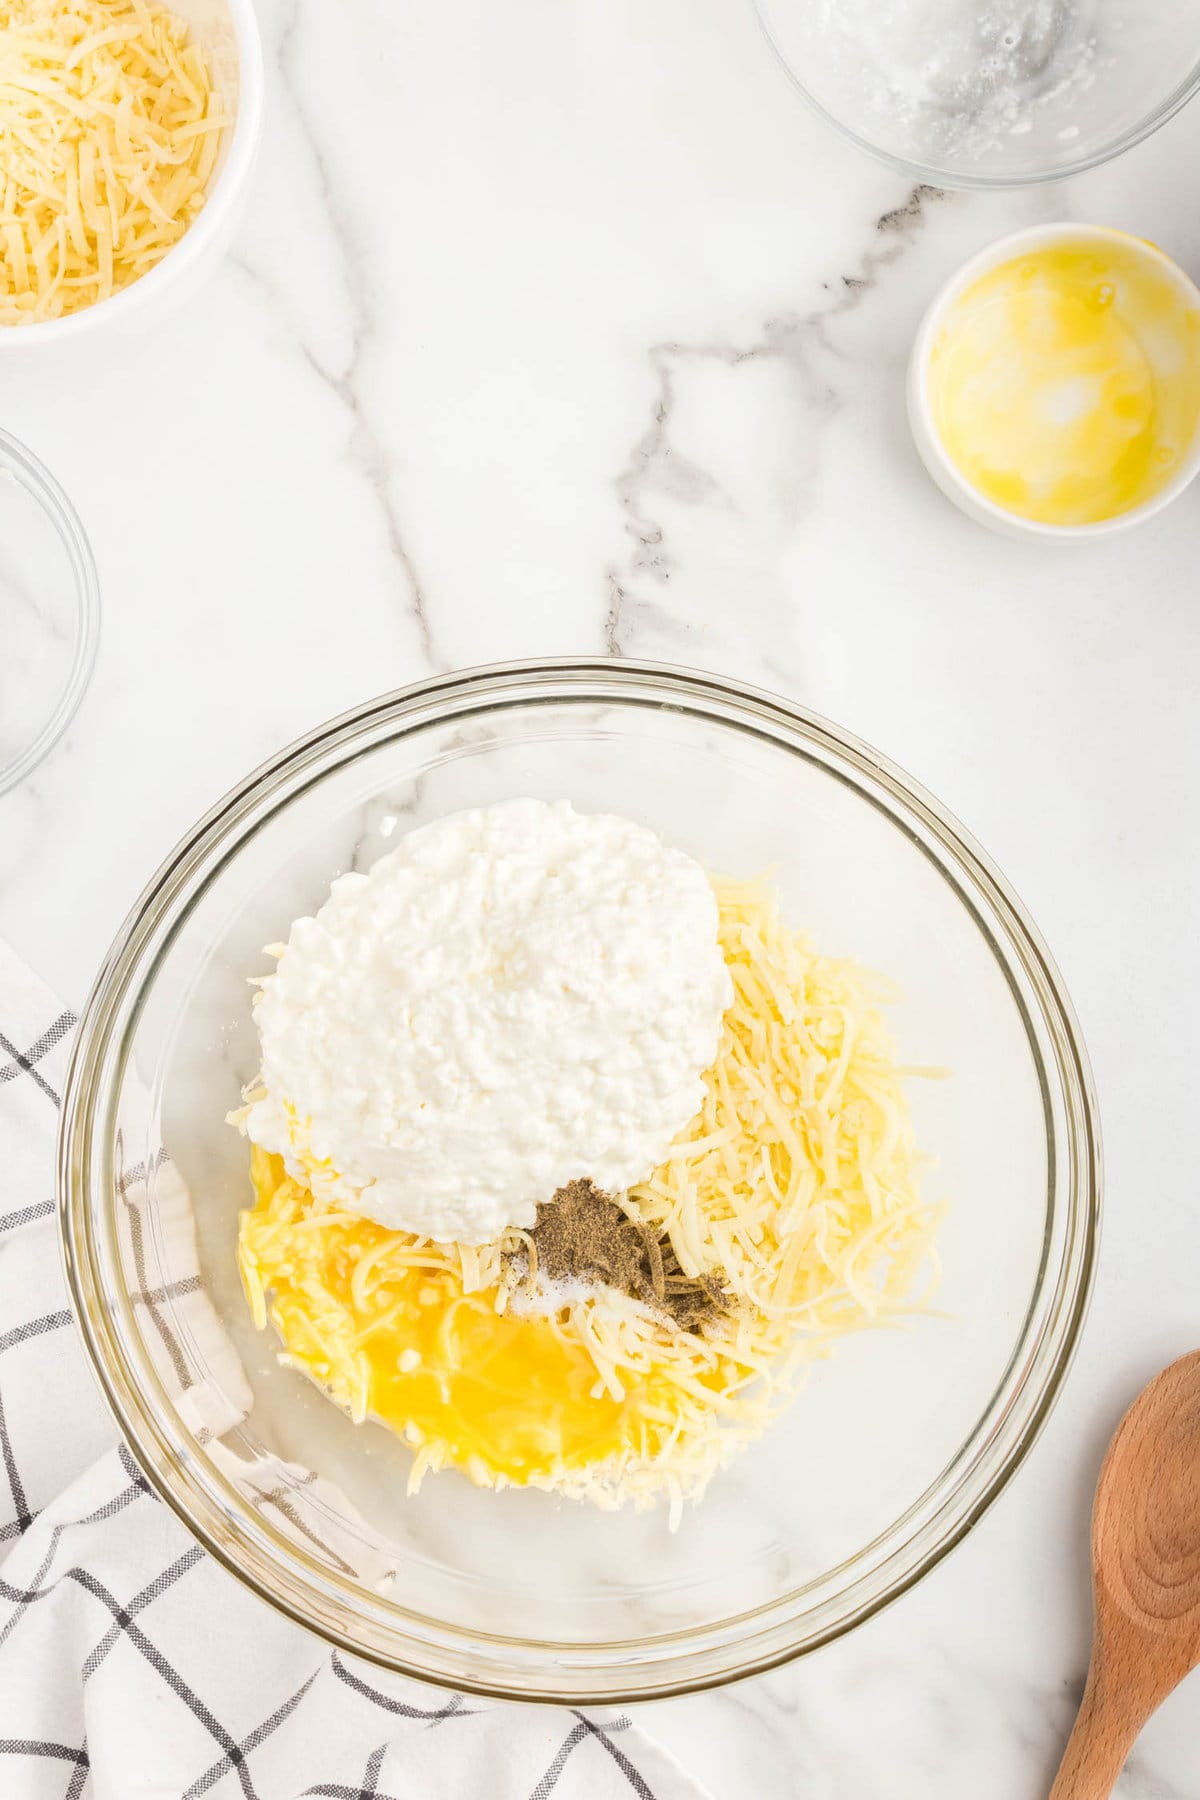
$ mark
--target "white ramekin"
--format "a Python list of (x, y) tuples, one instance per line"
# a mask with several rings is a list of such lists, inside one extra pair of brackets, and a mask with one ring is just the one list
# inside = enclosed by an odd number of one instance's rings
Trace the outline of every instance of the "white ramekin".
[(1123, 531), (1157, 514), (1187, 487), (1200, 469), (1200, 425), (1173, 478), (1142, 504), (1102, 521), (1077, 525), (1059, 525), (1030, 519), (1001, 507), (984, 496), (963, 476), (949, 456), (936, 427), (929, 398), (927, 376), (936, 335), (950, 307), (974, 283), (995, 268), (1026, 253), (1057, 243), (1092, 244), (1120, 243), (1127, 253), (1132, 250), (1168, 277), (1188, 303), (1200, 311), (1200, 290), (1176, 263), (1151, 244), (1111, 228), (1065, 222), (1026, 229), (998, 239), (966, 262), (936, 294), (918, 329), (909, 362), (907, 384), (908, 415), (917, 450), (936, 486), (968, 516), (1002, 534), (1064, 543), (1089, 541)]
[(195, 222), (151, 271), (110, 297), (58, 320), (0, 327), (0, 356), (33, 352), (76, 344), (103, 331), (143, 322), (148, 309), (157, 310), (167, 298), (180, 298), (193, 287), (200, 272), (218, 259), (231, 238), (248, 186), (260, 132), (264, 85), (261, 44), (253, 0), (167, 0), (172, 10), (185, 19), (212, 59), (215, 80), (223, 95), (233, 96), (234, 124), (205, 203)]

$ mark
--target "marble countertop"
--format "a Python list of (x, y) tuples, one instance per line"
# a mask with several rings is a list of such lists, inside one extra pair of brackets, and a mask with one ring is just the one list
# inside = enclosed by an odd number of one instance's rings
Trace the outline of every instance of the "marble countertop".
[[(270, 110), (255, 188), (234, 249), (201, 295), (141, 337), (75, 357), (64, 380), (41, 358), (3, 370), (0, 421), (47, 460), (78, 504), (101, 565), (105, 612), (99, 667), (70, 733), (24, 787), (0, 801), (0, 933), (76, 1004), (137, 890), (183, 830), (246, 769), (312, 724), (384, 688), (487, 659), (566, 651), (662, 657), (760, 681), (873, 740), (942, 798), (1000, 862), (1050, 940), (1080, 1013), (1098, 1077), (1107, 1143), (1108, 1211), (1101, 1270), (1084, 1346), (1053, 1423), (1009, 1492), (961, 1550), (888, 1614), (810, 1660), (732, 1690), (646, 1707), (643, 1721), (721, 1796), (850, 1800), (1033, 1800), (1044, 1794), (1082, 1685), (1089, 1628), (1086, 1520), (1101, 1447), (1142, 1381), (1197, 1341), (1200, 1229), (1186, 1119), (1194, 1113), (1191, 1018), (1200, 984), (1198, 489), (1145, 528), (1095, 548), (1061, 553), (989, 536), (950, 508), (920, 470), (904, 424), (903, 366), (919, 314), (935, 286), (972, 250), (1017, 225), (1066, 217), (1116, 224), (1156, 240), (1200, 274), (1200, 106), (1113, 167), (1060, 186), (992, 199), (915, 190), (809, 117), (772, 61), (746, 0), (524, 0), (399, 10), (382, 1), (263, 0)], [(1118, 1791), (1123, 1800), (1183, 1800), (1200, 1788), (1198, 1688), (1185, 1685), (1149, 1726)]]

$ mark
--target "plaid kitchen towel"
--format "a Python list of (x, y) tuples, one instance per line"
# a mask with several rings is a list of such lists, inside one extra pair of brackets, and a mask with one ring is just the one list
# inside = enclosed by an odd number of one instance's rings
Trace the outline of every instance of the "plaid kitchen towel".
[(706, 1800), (702, 1789), (625, 1717), (556, 1709), (502, 1706), (392, 1677), (325, 1648), (256, 1599), (211, 1561), (147, 1484), (104, 1410), (77, 1342), (60, 1271), (51, 1164), (56, 1117), (74, 1019), (16, 957), (0, 943), (0, 1611), (0, 1793), (8, 1800), (280, 1800), (550, 1800)]

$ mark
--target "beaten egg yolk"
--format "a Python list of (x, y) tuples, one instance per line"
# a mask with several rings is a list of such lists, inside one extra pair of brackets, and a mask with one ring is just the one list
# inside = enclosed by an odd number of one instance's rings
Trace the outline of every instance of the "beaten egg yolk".
[(605, 1390), (586, 1348), (545, 1317), (495, 1312), (495, 1288), (465, 1294), (457, 1271), (422, 1266), (410, 1237), (342, 1212), (325, 1221), (305, 1188), (288, 1177), (281, 1158), (253, 1148), (251, 1170), (257, 1206), (242, 1217), (239, 1245), (247, 1290), (268, 1295), (267, 1310), (292, 1364), (304, 1370), (357, 1419), (371, 1415), (417, 1446), (436, 1446), (439, 1456), (483, 1485), (524, 1484), (535, 1478), (590, 1468), (624, 1452), (651, 1453), (668, 1438), (672, 1419), (669, 1379), (657, 1370), (628, 1383), (620, 1401)]
[(950, 307), (935, 340), (927, 375), (935, 429), (958, 472), (985, 498), (1016, 515), (1055, 525), (1080, 525), (1110, 519), (1147, 501), (1172, 477), (1194, 441), (1200, 420), (1200, 312), (1162, 266), (1133, 240), (1045, 247), (999, 266), (976, 281)]

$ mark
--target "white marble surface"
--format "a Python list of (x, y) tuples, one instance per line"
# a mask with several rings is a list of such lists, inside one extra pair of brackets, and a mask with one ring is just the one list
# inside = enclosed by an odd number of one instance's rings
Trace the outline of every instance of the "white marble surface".
[[(919, 195), (808, 117), (769, 58), (746, 0), (463, 0), (402, 10), (383, 0), (263, 0), (271, 110), (254, 194), (234, 251), (203, 294), (137, 342), (2, 370), (0, 421), (46, 458), (73, 495), (93, 538), (104, 584), (105, 631), (95, 680), (69, 736), (23, 789), (0, 802), (0, 931), (75, 1003), (137, 890), (180, 833), (243, 771), (306, 727), (386, 686), (486, 659), (566, 650), (663, 656), (766, 682), (872, 739), (940, 794), (1003, 865), (1052, 942), (1083, 1019), (1102, 1095), (1109, 1167), (1105, 1254), (1084, 1349), (1051, 1427), (1012, 1490), (951, 1561), (887, 1616), (809, 1661), (736, 1689), (647, 1708), (644, 1720), (727, 1800), (1033, 1800), (1044, 1793), (1081, 1684), (1088, 1628), (1085, 1522), (1098, 1456), (1122, 1406), (1146, 1377), (1200, 1339), (1192, 1022), (1200, 979), (1197, 490), (1150, 526), (1097, 550), (1057, 554), (988, 536), (949, 509), (919, 469), (903, 423), (902, 363), (924, 300), (965, 254), (1017, 224), (1067, 216), (1119, 224), (1156, 239), (1200, 274), (1200, 106), (1114, 167), (1059, 188), (1000, 198)], [(1119, 1791), (1124, 1800), (1183, 1800), (1200, 1792), (1200, 1689), (1187, 1684), (1149, 1727)]]

